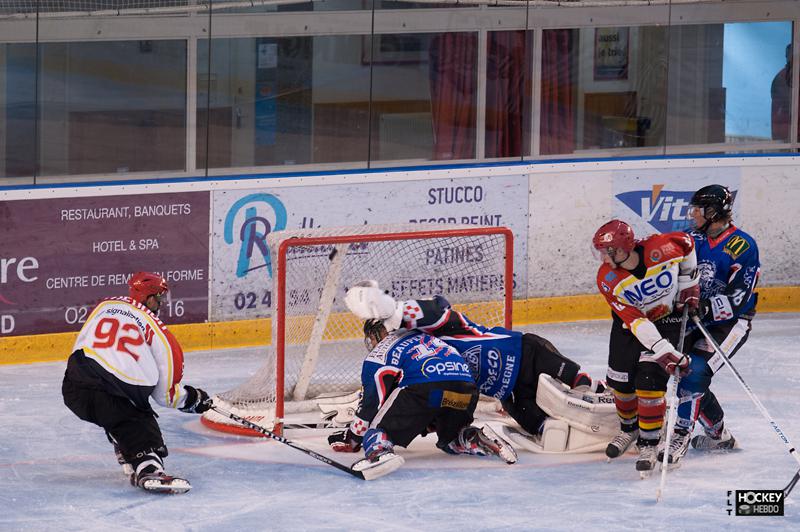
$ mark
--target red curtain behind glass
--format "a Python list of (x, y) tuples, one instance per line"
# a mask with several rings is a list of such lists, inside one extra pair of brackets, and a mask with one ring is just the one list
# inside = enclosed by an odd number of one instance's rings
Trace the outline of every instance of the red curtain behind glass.
[(488, 40), (487, 69), (486, 122), (485, 153), (487, 158), (520, 156), (523, 139), (523, 124), (527, 91), (525, 83), (525, 74), (529, 69), (526, 51), (526, 31), (510, 31), (508, 32), (490, 32)]
[(434, 135), (433, 160), (467, 159), (475, 157), (475, 140), (477, 77), (476, 73), (477, 55), (477, 35), (473, 33), (444, 33), (433, 38), (430, 47), (430, 84)]
[(574, 152), (575, 145), (575, 101), (573, 88), (572, 57), (573, 46), (577, 43), (572, 30), (547, 30), (543, 32), (542, 81), (541, 119), (540, 134), (540, 153), (544, 155)]

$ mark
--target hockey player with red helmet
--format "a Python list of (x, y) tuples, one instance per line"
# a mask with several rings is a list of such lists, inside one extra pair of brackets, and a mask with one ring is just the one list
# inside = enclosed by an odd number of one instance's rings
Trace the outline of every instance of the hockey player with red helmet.
[(165, 474), (162, 461), (168, 454), (155, 414), (149, 401), (152, 397), (159, 404), (189, 413), (202, 413), (210, 408), (211, 402), (205, 391), (182, 383), (183, 369), (183, 352), (176, 339), (157, 316), (163, 298), (169, 289), (165, 280), (156, 273), (139, 272), (131, 276), (129, 283), (129, 296), (109, 298), (102, 301), (91, 312), (79, 334), (68, 361), (61, 392), (66, 406), (80, 418), (103, 428), (132, 484), (148, 491), (167, 493), (182, 493), (192, 488), (187, 480)]
[(597, 287), (613, 311), (607, 381), (613, 391), (621, 428), (620, 432), (608, 445), (606, 453), (609, 458), (615, 458), (623, 454), (632, 444), (637, 443), (640, 454), (635, 466), (642, 476), (648, 476), (656, 462), (658, 444), (666, 407), (665, 393), (669, 376), (678, 366), (683, 372), (689, 365), (689, 358), (674, 347), (680, 334), (681, 312), (684, 304), (697, 306), (698, 277), (694, 241), (686, 233), (678, 232), (654, 235), (637, 242), (630, 226), (621, 220), (612, 220), (599, 228), (593, 237), (593, 248), (602, 262), (597, 275)]

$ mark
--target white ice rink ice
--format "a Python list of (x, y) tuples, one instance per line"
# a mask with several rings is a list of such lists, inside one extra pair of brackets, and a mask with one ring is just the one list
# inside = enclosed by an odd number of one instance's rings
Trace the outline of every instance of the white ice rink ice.
[[(31, 530), (170, 530), (630, 530), (800, 530), (800, 487), (786, 500), (785, 517), (752, 517), (728, 515), (728, 490), (782, 489), (799, 467), (726, 367), (716, 375), (712, 387), (726, 411), (726, 420), (742, 449), (718, 454), (703, 454), (690, 449), (679, 469), (669, 473), (662, 503), (654, 502), (660, 475), (640, 481), (633, 453), (607, 464), (603, 453), (553, 456), (519, 451), (519, 463), (510, 466), (493, 457), (450, 456), (434, 449), (432, 437), (416, 440), (407, 450), (399, 449), (407, 464), (393, 474), (370, 483), (358, 480), (277, 442), (226, 435), (206, 429), (195, 416), (156, 407), (170, 455), (166, 460), (166, 472), (190, 479), (194, 489), (185, 495), (152, 495), (129, 486), (101, 429), (76, 419), (64, 406), (59, 391), (65, 363), (0, 366), (0, 531)], [(732, 360), (743, 377), (793, 443), (800, 444), (800, 314), (765, 314), (757, 316), (749, 342)], [(263, 362), (257, 350), (188, 353), (185, 381), (214, 393), (234, 387)], [(526, 328), (547, 338), (594, 376), (604, 375), (610, 322), (544, 325)], [(325, 441), (326, 431), (289, 431), (287, 437), (348, 464), (362, 456), (331, 453)]]

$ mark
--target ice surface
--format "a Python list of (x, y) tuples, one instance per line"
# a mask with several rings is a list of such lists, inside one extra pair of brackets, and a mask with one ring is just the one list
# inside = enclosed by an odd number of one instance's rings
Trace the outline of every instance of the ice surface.
[[(634, 467), (634, 454), (607, 464), (602, 453), (566, 456), (539, 455), (520, 450), (520, 462), (510, 466), (490, 457), (448, 456), (434, 449), (432, 438), (418, 439), (407, 450), (399, 449), (407, 464), (392, 475), (370, 482), (360, 481), (279, 443), (220, 434), (204, 428), (195, 416), (156, 407), (170, 454), (166, 461), (167, 472), (190, 479), (194, 487), (187, 495), (152, 495), (129, 486), (101, 429), (76, 419), (63, 405), (59, 388), (65, 363), (0, 366), (0, 530), (454, 530), (612, 530), (715, 530), (726, 528), (749, 530), (800, 530), (800, 487), (786, 503), (786, 517), (738, 517), (727, 514), (728, 490), (781, 489), (799, 467), (726, 367), (716, 376), (712, 387), (726, 410), (727, 423), (743, 448), (734, 452), (711, 454), (689, 451), (681, 468), (669, 474), (662, 503), (654, 503), (659, 476), (640, 481)], [(800, 445), (800, 351), (800, 314), (765, 314), (757, 317), (748, 343), (732, 361), (791, 441)], [(185, 381), (215, 393), (242, 382), (261, 362), (258, 349), (187, 354)], [(595, 376), (604, 375), (610, 322), (540, 325), (526, 329), (543, 335)], [(329, 452), (323, 431), (289, 431), (288, 438), (348, 464), (362, 456)]]

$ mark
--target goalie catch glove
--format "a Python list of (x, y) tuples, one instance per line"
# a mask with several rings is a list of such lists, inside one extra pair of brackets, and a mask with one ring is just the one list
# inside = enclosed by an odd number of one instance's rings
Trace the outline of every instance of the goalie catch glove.
[(352, 453), (357, 452), (361, 449), (363, 437), (355, 435), (350, 429), (335, 432), (328, 436), (328, 442), (331, 448), (336, 452), (347, 452)]
[(653, 362), (658, 364), (670, 375), (674, 373), (676, 365), (680, 370), (680, 375), (685, 376), (688, 372), (690, 357), (677, 351), (677, 350), (666, 338), (662, 338), (654, 344), (651, 349), (651, 353), (645, 353), (640, 356), (639, 362)]
[(402, 304), (396, 301), (385, 291), (380, 288), (378, 282), (374, 280), (365, 280), (357, 283), (346, 292), (345, 303), (348, 309), (361, 320), (381, 320), (388, 332), (394, 331), (400, 327), (402, 320)]
[(210, 409), (213, 405), (213, 403), (209, 396), (204, 390), (190, 386), (184, 384), (184, 388), (187, 394), (183, 407), (179, 408), (182, 412), (201, 414)]

